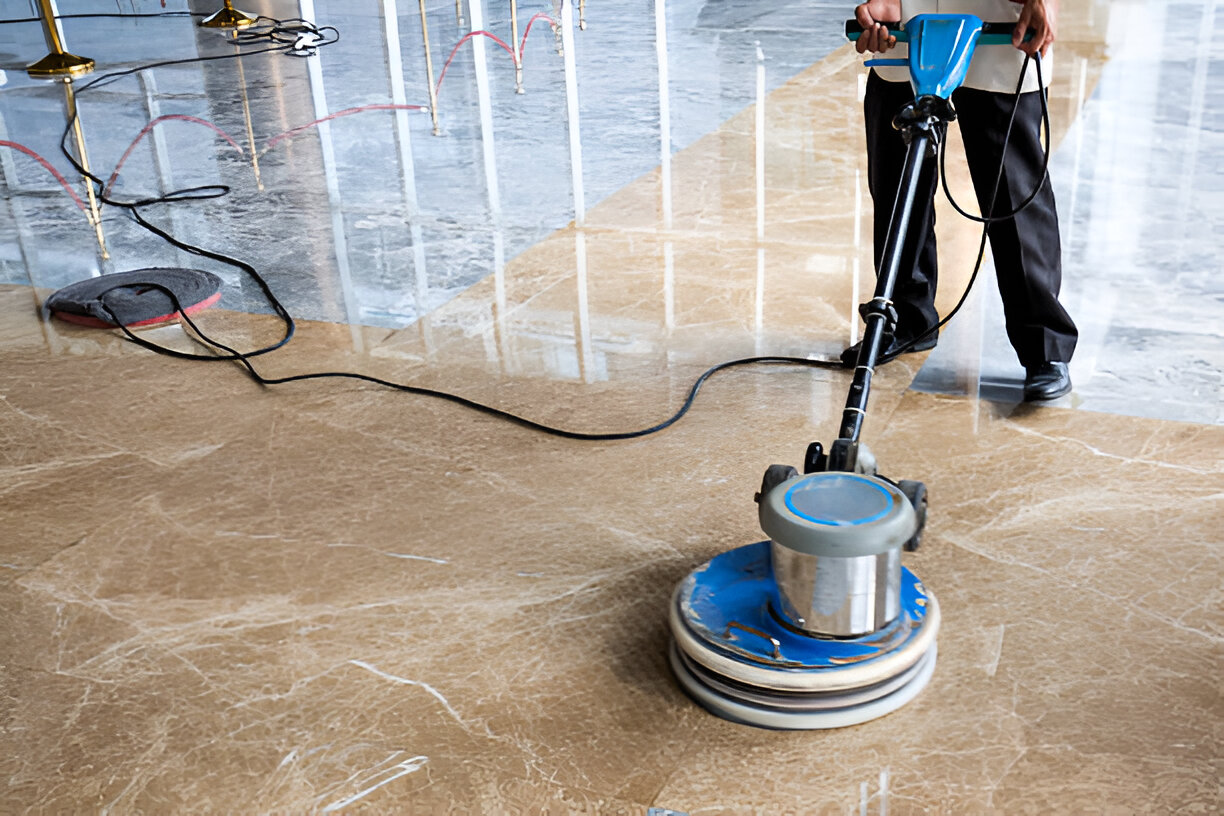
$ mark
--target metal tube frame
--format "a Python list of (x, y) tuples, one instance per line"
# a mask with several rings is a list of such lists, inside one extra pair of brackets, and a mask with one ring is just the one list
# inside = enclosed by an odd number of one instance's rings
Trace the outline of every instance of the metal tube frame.
[(897, 316), (891, 300), (898, 277), (901, 256), (915, 202), (919, 177), (928, 158), (932, 158), (941, 135), (940, 127), (951, 118), (943, 108), (924, 103), (927, 97), (906, 105), (895, 121), (905, 135), (908, 146), (902, 177), (892, 211), (889, 233), (877, 274), (877, 283), (873, 299), (860, 307), (865, 323), (864, 335), (844, 410), (838, 438), (830, 448), (827, 469), (831, 471), (855, 471), (857, 464), (858, 445), (867, 406), (871, 380), (885, 341), (895, 330)]

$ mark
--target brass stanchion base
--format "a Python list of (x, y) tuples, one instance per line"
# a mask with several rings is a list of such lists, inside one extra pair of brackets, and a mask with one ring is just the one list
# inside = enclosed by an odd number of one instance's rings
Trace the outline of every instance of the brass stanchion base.
[(250, 26), (256, 22), (255, 18), (234, 9), (228, 5), (214, 14), (204, 19), (199, 23), (200, 27), (230, 29), (235, 28), (244, 28)]
[(84, 75), (94, 70), (95, 63), (94, 59), (78, 56), (64, 52), (50, 54), (25, 69), (30, 77), (76, 77)]

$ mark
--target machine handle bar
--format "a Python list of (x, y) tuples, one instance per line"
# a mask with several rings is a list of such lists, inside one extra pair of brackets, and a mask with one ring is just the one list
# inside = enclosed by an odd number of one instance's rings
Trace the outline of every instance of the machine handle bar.
[[(984, 22), (978, 43), (985, 45), (995, 45), (1012, 44), (1012, 35), (1017, 25), (1013, 22)], [(881, 22), (900, 44), (908, 41), (908, 33), (901, 28), (901, 22)], [(845, 26), (845, 33), (848, 39), (856, 42), (863, 30), (860, 23), (856, 20), (847, 20)], [(1031, 27), (1025, 34), (1025, 41), (1029, 40), (1037, 33)]]

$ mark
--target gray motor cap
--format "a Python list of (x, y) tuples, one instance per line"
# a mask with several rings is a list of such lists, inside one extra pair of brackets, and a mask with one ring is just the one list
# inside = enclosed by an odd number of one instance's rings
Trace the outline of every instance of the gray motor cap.
[(777, 544), (798, 552), (823, 557), (849, 558), (881, 554), (902, 547), (916, 531), (918, 517), (908, 499), (896, 485), (876, 477), (842, 472), (819, 472), (792, 477), (762, 496), (759, 505), (761, 529)]

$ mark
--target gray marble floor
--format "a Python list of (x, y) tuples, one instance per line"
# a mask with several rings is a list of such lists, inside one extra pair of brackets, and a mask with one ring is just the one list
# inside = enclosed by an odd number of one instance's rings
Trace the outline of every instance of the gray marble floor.
[[(91, 166), (104, 177), (124, 162), (111, 194), (126, 201), (195, 185), (225, 184), (231, 192), (222, 199), (147, 208), (148, 216), (185, 240), (244, 259), (265, 274), (292, 314), (302, 318), (398, 328), (410, 325), (630, 183), (646, 175), (842, 44), (843, 3), (715, 4), (678, 0), (658, 9), (646, 0), (600, 0), (576, 11), (570, 29), (573, 81), (567, 81), (560, 12), (549, 3), (519, 7), (520, 41), (528, 20), (539, 14), (522, 51), (524, 94), (516, 94), (514, 62), (492, 39), (479, 36), (455, 48), (474, 27), (510, 40), (509, 6), (467, 7), (461, 23), (451, 2), (428, 3), (429, 36), (435, 80), (455, 52), (438, 90), (438, 136), (426, 111), (365, 109), (373, 105), (428, 106), (428, 84), (418, 10), (395, 0), (361, 2), (268, 0), (249, 4), (249, 11), (335, 23), (342, 37), (308, 60), (271, 55), (158, 68), (82, 93), (78, 103)], [(1065, 302), (1081, 328), (1081, 342), (1071, 368), (1077, 389), (1063, 403), (1093, 410), (1218, 424), (1221, 414), (1220, 248), (1224, 225), (1221, 47), (1217, 4), (1144, 2), (1110, 7), (1108, 55), (1099, 82), (1089, 89), (1082, 59), (1057, 66), (1085, 98), (1082, 112), (1050, 161), (1064, 225)], [(46, 170), (25, 154), (1, 149), (0, 281), (54, 289), (91, 275), (151, 265), (193, 265), (195, 259), (142, 230), (121, 210), (102, 210), (103, 252), (83, 213)], [(919, 391), (963, 393), (1015, 403), (1022, 374), (1001, 332), (1001, 312), (988, 261), (978, 288), (913, 383)], [(0, 24), (0, 138), (34, 149), (83, 193), (59, 149), (67, 102), (62, 85), (29, 79), (22, 68), (45, 50), (36, 23)], [(67, 19), (62, 24), (69, 48), (98, 58), (97, 75), (153, 61), (232, 54), (225, 36), (174, 19)], [(251, 312), (268, 311), (260, 291), (236, 269), (216, 267), (227, 283), (222, 306)], [(161, 10), (152, 0), (123, 0), (113, 8), (122, 13)], [(142, 127), (162, 116), (180, 117), (160, 123), (123, 159)], [(98, 9), (84, 0), (61, 0), (62, 14)], [(211, 11), (212, 3), (178, 1), (167, 10)], [(12, 3), (3, 12), (10, 18), (31, 14), (35, 3)], [(297, 132), (318, 118), (363, 109)], [(820, 140), (822, 128), (815, 122), (803, 139)]]
[[(461, 24), (450, 0), (426, 4), (441, 135), (434, 136), (428, 113), (373, 110), (328, 122), (294, 139), (276, 139), (287, 130), (332, 113), (368, 105), (429, 105), (421, 22), (416, 5), (391, 0), (295, 2), (249, 2), (245, 9), (285, 18), (298, 15), (340, 28), (341, 38), (309, 61), (264, 54), (202, 65), (164, 67), (82, 94), (80, 108), (91, 160), (108, 175), (142, 127), (161, 114), (196, 116), (223, 129), (243, 152), (199, 123), (164, 122), (132, 153), (114, 190), (125, 200), (200, 184), (229, 184), (228, 198), (157, 212), (178, 236), (248, 260), (267, 275), (295, 316), (395, 327), (410, 323), (660, 163), (665, 139), (670, 153), (683, 149), (756, 100), (759, 48), (766, 93), (842, 44), (843, 2), (781, 3), (764, 10), (745, 3), (711, 5), (691, 0), (670, 2), (661, 16), (647, 0), (601, 0), (585, 6), (585, 31), (573, 22), (575, 81), (567, 86), (560, 36), (549, 27), (561, 14), (551, 1), (519, 4), (524, 93), (516, 94), (513, 58), (490, 38), (479, 36), (455, 48), (474, 27), (510, 41), (509, 2), (468, 9)], [(73, 206), (45, 170), (25, 158), (2, 157), (9, 227), (0, 226), (0, 280), (57, 288), (86, 275), (133, 267), (129, 256), (102, 261), (91, 249), (92, 233), (64, 216)], [(45, 49), (37, 23), (0, 26), (0, 137), (31, 146), (68, 177), (72, 169), (58, 152), (65, 105), (60, 87), (26, 78), (23, 68)], [(187, 17), (162, 19), (70, 19), (62, 22), (70, 48), (98, 57), (98, 74), (154, 61), (230, 52), (223, 35), (196, 29)], [(105, 230), (117, 243), (158, 264), (185, 264), (187, 259), (113, 211), (105, 213)], [(578, 146), (571, 150), (567, 106), (571, 94), (578, 112)], [(261, 310), (260, 298), (226, 295), (225, 306)], [(97, 3), (61, 0), (61, 14), (97, 11)], [(117, 12), (157, 12), (159, 3), (119, 2)], [(33, 3), (14, 3), (4, 9), (9, 18), (32, 14)], [(166, 10), (211, 10), (212, 3), (178, 1)], [(304, 277), (294, 260), (307, 257), (314, 274)], [(232, 292), (251, 287), (231, 273)]]

